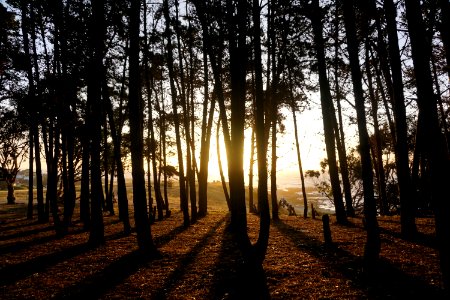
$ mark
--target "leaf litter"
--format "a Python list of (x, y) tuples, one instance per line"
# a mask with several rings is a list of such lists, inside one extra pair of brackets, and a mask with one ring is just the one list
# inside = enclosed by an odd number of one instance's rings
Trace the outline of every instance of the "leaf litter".
[[(398, 216), (379, 217), (382, 246), (378, 268), (372, 276), (365, 274), (362, 263), (366, 235), (360, 218), (350, 218), (349, 226), (337, 225), (332, 216), (331, 227), (333, 244), (327, 247), (323, 241), (321, 221), (281, 214), (280, 221), (271, 223), (269, 244), (262, 272), (258, 274), (246, 271), (237, 246), (227, 228), (229, 217), (227, 211), (213, 210), (204, 218), (186, 229), (182, 227), (182, 213), (174, 212), (171, 217), (155, 223), (151, 228), (155, 243), (161, 255), (157, 258), (147, 257), (138, 251), (135, 233), (127, 236), (121, 234), (122, 226), (116, 216), (105, 216), (105, 245), (94, 249), (87, 246), (89, 233), (82, 231), (80, 223), (75, 223), (64, 238), (55, 238), (51, 227), (21, 218), (9, 218), (0, 225), (0, 299), (11, 299), (93, 298), (102, 299), (240, 299), (251, 294), (259, 298), (286, 299), (366, 299), (443, 298), (439, 268), (439, 259), (435, 241), (434, 222), (432, 218), (417, 218), (419, 238), (412, 241), (402, 240), (400, 234), (400, 220)], [(257, 239), (259, 227), (259, 217), (248, 213), (248, 232), (253, 243)]]

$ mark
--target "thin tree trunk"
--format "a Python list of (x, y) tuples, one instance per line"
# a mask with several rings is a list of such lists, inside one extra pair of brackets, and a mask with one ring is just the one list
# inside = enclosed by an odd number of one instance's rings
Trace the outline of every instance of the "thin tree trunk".
[(27, 219), (32, 219), (33, 217), (33, 201), (34, 195), (33, 195), (34, 167), (34, 146), (33, 133), (32, 128), (30, 128), (29, 133), (29, 176), (28, 181), (29, 179), (28, 190), (28, 198), (27, 215)]
[(370, 67), (369, 46), (368, 40), (366, 39), (365, 47), (366, 53), (366, 60), (365, 62), (366, 74), (368, 82), (369, 97), (371, 102), (372, 112), (372, 116), (374, 124), (375, 145), (374, 146), (374, 164), (378, 186), (378, 193), (380, 205), (379, 204), (381, 216), (388, 214), (388, 209), (386, 185), (386, 179), (382, 155), (382, 146), (381, 135), (379, 127), (378, 116), (378, 98), (375, 94), (373, 86), (372, 75)]
[[(33, 23), (28, 21), (28, 9), (26, 1), (21, 1), (22, 24), (22, 32), (24, 47), (28, 81), (29, 85), (28, 102), (35, 101), (35, 93), (33, 73), (31, 59), (29, 44), (28, 29), (29, 23)], [(29, 177), (28, 196), (27, 219), (32, 219), (33, 215), (33, 166), (34, 155), (33, 148), (33, 129), (32, 131), (33, 123), (33, 119), (30, 115), (34, 115), (33, 108), (29, 107), (30, 118), (29, 129)]]
[[(155, 137), (153, 121), (153, 115), (152, 92), (154, 88), (154, 82), (153, 77), (149, 69), (149, 58), (148, 60), (149, 47), (147, 37), (144, 41), (144, 67), (146, 71), (144, 74), (146, 84), (148, 99), (147, 103), (148, 109), (148, 127), (147, 125), (148, 134), (147, 147), (149, 147), (148, 152), (149, 156), (151, 156), (151, 161), (153, 177), (153, 186), (157, 208), (158, 214), (158, 220), (162, 220), (164, 216), (163, 211), (164, 201), (162, 197), (159, 180), (158, 180)], [(151, 193), (150, 158), (148, 158), (148, 178), (149, 192), (148, 192), (151, 201)], [(148, 37), (147, 36), (147, 20), (146, 7), (144, 4), (144, 36)]]
[(40, 153), (39, 130), (37, 122), (33, 127), (34, 135), (33, 133), (34, 141), (34, 147), (36, 170), (36, 194), (37, 200), (38, 218), (38, 222), (43, 223), (48, 221), (45, 215), (44, 199), (43, 192), (43, 186), (42, 173), (41, 164)]
[(438, 104), (439, 112), (440, 118), (441, 116), (440, 124), (443, 130), (445, 141), (446, 139), (446, 144), (448, 148), (450, 148), (449, 133), (448, 127), (446, 119), (446, 115), (444, 109), (443, 100), (441, 96), (441, 91), (439, 82), (438, 77), (436, 64), (434, 55), (432, 53), (431, 58), (431, 62), (433, 75), (434, 83), (436, 91), (436, 96)]
[(293, 103), (292, 106), (293, 120), (294, 124), (294, 128), (295, 140), (297, 157), (298, 163), (299, 171), (302, 187), (303, 207), (304, 205), (303, 216), (305, 218), (307, 218), (308, 212), (308, 204), (306, 190), (305, 186), (305, 182), (302, 164), (300, 149), (299, 141), (298, 136), (297, 121), (295, 107), (295, 103)]
[(272, 80), (270, 88), (270, 103), (271, 111), (270, 109), (271, 145), (271, 169), (270, 173), (271, 193), (272, 219), (276, 221), (279, 220), (279, 213), (277, 195), (277, 133), (278, 111), (278, 82), (279, 80), (277, 70), (277, 66), (275, 40), (274, 17), (275, 19), (274, 8), (277, 6), (272, 4), (269, 16), (270, 30), (268, 30), (269, 42), (271, 45), (269, 54), (271, 57), (272, 68), (271, 66), (272, 76)]
[[(45, 217), (44, 198), (43, 194), (42, 173), (40, 153), (40, 147), (39, 128), (41, 107), (39, 107), (32, 124), (33, 136), (34, 140), (33, 144), (34, 148), (34, 157), (36, 169), (36, 194), (37, 202), (38, 218), (38, 222), (42, 223), (48, 221)], [(33, 53), (34, 69), (34, 76), (36, 83), (39, 79), (39, 74), (38, 57), (36, 43), (36, 31), (32, 29), (31, 33)], [(31, 6), (30, 15), (30, 22), (33, 26), (32, 27), (34, 28), (36, 24), (35, 19), (34, 10)], [(44, 40), (44, 50), (46, 53), (46, 45)]]
[[(199, 194), (199, 217), (205, 216), (207, 212), (207, 193), (209, 161), (210, 145), (214, 115), (216, 99), (216, 96), (212, 96), (209, 111), (207, 114), (207, 106), (209, 101), (208, 80), (208, 70), (206, 49), (204, 49), (204, 71), (205, 77), (204, 94), (205, 96), (203, 106), (202, 132), (200, 150), (200, 170), (198, 178)], [(204, 44), (206, 39), (204, 37)], [(205, 116), (208, 115), (208, 118)]]
[[(104, 105), (108, 118), (109, 125), (114, 147), (114, 158), (117, 168), (117, 183), (119, 219), (122, 221), (125, 235), (131, 234), (131, 228), (129, 220), (128, 198), (126, 184), (121, 152), (121, 133), (123, 125), (123, 120), (124, 118), (122, 114), (123, 100), (125, 97), (125, 83), (126, 75), (127, 55), (124, 60), (122, 74), (122, 80), (120, 92), (120, 101), (118, 111), (119, 111), (118, 128), (115, 122), (112, 103), (110, 97), (104, 99), (105, 103)], [(128, 41), (127, 39), (125, 50), (125, 52), (128, 51)]]
[[(162, 110), (160, 114), (161, 115), (160, 126), (160, 136), (161, 145), (162, 161), (160, 165), (166, 166), (167, 164), (166, 138), (166, 114), (165, 110), (163, 82), (161, 79), (161, 108)], [(163, 183), (164, 201), (166, 212), (166, 217), (170, 217), (171, 213), (169, 206), (168, 197), (168, 178), (166, 168), (163, 168)]]
[(264, 120), (265, 110), (264, 106), (265, 102), (263, 91), (261, 52), (261, 31), (260, 18), (261, 8), (258, 0), (253, 0), (252, 11), (253, 20), (255, 28), (254, 32), (255, 70), (255, 125), (256, 129), (255, 131), (258, 165), (258, 208), (260, 215), (260, 229), (258, 239), (255, 246), (256, 254), (254, 259), (257, 266), (261, 266), (266, 255), (268, 245), (270, 225), (270, 217), (267, 180), (267, 166), (265, 128)]
[(168, 0), (164, 0), (163, 5), (164, 16), (166, 21), (166, 29), (165, 29), (167, 37), (167, 62), (169, 73), (170, 83), (172, 102), (172, 106), (174, 118), (175, 133), (176, 135), (177, 152), (179, 168), (179, 175), (180, 197), (180, 205), (183, 213), (184, 223), (185, 228), (190, 225), (188, 199), (185, 182), (183, 156), (181, 144), (180, 124), (177, 106), (177, 91), (175, 85), (175, 76), (173, 64), (174, 61), (173, 56), (173, 52), (171, 39), (170, 26), (170, 20), (169, 11)]
[[(184, 131), (186, 141), (186, 185), (187, 195), (188, 193), (191, 205), (191, 222), (193, 223), (196, 221), (197, 217), (196, 190), (195, 183), (195, 173), (193, 170), (192, 162), (191, 143), (191, 139), (189, 121), (189, 114), (185, 79), (184, 68), (181, 46), (181, 34), (179, 25), (177, 20), (174, 25), (176, 34), (178, 55), (178, 59), (181, 90), (181, 102), (183, 119)], [(179, 6), (178, 0), (175, 0), (175, 19), (178, 20), (178, 16)]]
[(334, 113), (333, 122), (336, 141), (336, 145), (338, 152), (340, 168), (346, 208), (346, 213), (348, 217), (355, 217), (355, 212), (353, 206), (353, 202), (350, 183), (346, 149), (344, 128), (342, 116), (341, 100), (341, 96), (338, 71), (339, 63), (339, 24), (338, 2), (336, 2), (335, 29), (335, 44), (334, 67), (335, 88), (335, 92), (337, 111), (338, 119), (336, 119), (336, 115)]
[[(105, 184), (104, 184), (106, 203), (106, 209), (111, 215), (115, 215), (113, 200), (113, 196), (111, 192), (109, 192), (113, 189), (109, 187), (108, 176), (109, 167), (111, 167), (111, 183), (112, 181), (114, 172), (113, 168), (114, 164), (114, 153), (113, 156), (112, 161), (108, 164), (109, 152), (110, 154), (107, 137), (108, 117), (112, 119), (112, 111), (108, 113), (108, 110), (112, 110), (108, 87), (107, 82), (107, 76), (105, 67), (103, 73), (102, 88), (102, 104), (103, 110), (104, 144), (104, 168), (105, 176), (104, 180)], [(114, 121), (109, 120), (109, 125), (111, 136), (112, 137), (112, 130), (116, 131), (114, 127), (114, 130), (111, 125), (115, 125)], [(116, 136), (118, 134), (115, 132)], [(114, 138), (113, 139), (114, 144)]]
[(220, 121), (221, 123), (220, 117), (217, 122), (216, 135), (216, 144), (217, 156), (218, 162), (219, 172), (221, 179), (222, 186), (224, 193), (225, 198), (229, 211), (231, 211), (231, 205), (230, 198), (227, 186), (227, 183), (225, 179), (221, 160), (220, 147), (220, 141), (219, 137), (220, 129)]
[(450, 83), (450, 26), (450, 4), (448, 0), (438, 0), (438, 4), (441, 12), (441, 20), (440, 24), (439, 29), (444, 47), (445, 51), (445, 55), (447, 64), (446, 68), (448, 75), (448, 79)]
[(86, 123), (90, 121), (86, 119), (86, 121), (82, 128), (83, 132), (81, 141), (82, 145), (82, 169), (81, 180), (80, 203), (80, 218), (84, 229), (88, 230), (90, 226), (90, 185), (89, 181), (90, 173), (89, 169), (90, 161), (89, 144), (88, 129), (89, 125)]
[(249, 208), (249, 212), (253, 213), (257, 213), (257, 209), (254, 203), (254, 199), (253, 195), (254, 191), (253, 184), (254, 171), (253, 173), (254, 164), (255, 158), (254, 160), (255, 148), (255, 126), (252, 126), (252, 131), (250, 143), (250, 157), (249, 166), (248, 181), (249, 179), (248, 186), (248, 194)]
[(113, 150), (115, 163), (117, 167), (117, 194), (119, 214), (119, 218), (123, 223), (125, 233), (128, 234), (131, 232), (131, 229), (129, 221), (128, 200), (127, 192), (122, 161), (121, 158), (121, 154), (120, 137), (117, 131), (115, 122), (113, 114), (112, 105), (110, 98), (109, 97), (105, 99), (105, 104), (107, 115), (108, 115), (109, 125), (114, 146)]

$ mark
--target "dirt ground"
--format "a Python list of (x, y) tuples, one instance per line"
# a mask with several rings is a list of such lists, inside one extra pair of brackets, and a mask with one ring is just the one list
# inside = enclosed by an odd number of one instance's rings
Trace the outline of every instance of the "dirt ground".
[[(81, 224), (76, 222), (64, 238), (56, 238), (51, 224), (39, 224), (34, 220), (26, 220), (23, 216), (24, 204), (9, 206), (0, 203), (0, 299), (49, 299), (53, 298), (98, 299), (305, 299), (443, 299), (438, 258), (434, 238), (434, 223), (432, 218), (421, 218), (417, 220), (420, 235), (415, 241), (404, 241), (399, 236), (399, 217), (380, 217), (382, 248), (381, 257), (376, 276), (368, 278), (362, 268), (365, 235), (360, 218), (352, 218), (349, 226), (335, 225), (333, 217), (331, 226), (333, 246), (324, 246), (322, 234), (322, 222), (318, 219), (281, 215), (281, 221), (271, 224), (269, 246), (262, 270), (252, 270), (244, 266), (238, 250), (227, 228), (229, 217), (227, 212), (222, 209), (211, 209), (207, 216), (188, 228), (182, 228), (182, 214), (175, 210), (171, 217), (152, 225), (152, 235), (161, 255), (155, 259), (138, 253), (135, 233), (124, 237), (121, 224), (116, 216), (104, 216), (106, 245), (93, 249), (88, 247), (87, 242), (89, 233), (82, 230)], [(258, 216), (248, 214), (248, 233), (255, 242), (259, 228)]]

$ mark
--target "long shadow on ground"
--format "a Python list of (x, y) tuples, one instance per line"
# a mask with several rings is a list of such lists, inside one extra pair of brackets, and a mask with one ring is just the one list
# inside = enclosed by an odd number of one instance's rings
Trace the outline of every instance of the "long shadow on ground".
[(226, 229), (223, 234), (220, 253), (214, 269), (213, 286), (207, 298), (210, 299), (270, 299), (266, 276), (263, 268), (250, 265), (244, 263), (241, 253), (230, 229)]
[[(142, 267), (148, 265), (154, 258), (142, 254), (140, 251), (137, 250), (123, 256), (102, 270), (65, 289), (55, 297), (57, 298), (72, 299), (97, 299), (121, 283), (134, 274)], [(171, 290), (186, 270), (187, 266), (192, 263), (196, 256), (212, 236), (223, 220), (220, 220), (202, 239), (194, 248), (193, 250), (185, 255), (180, 265), (169, 277), (161, 289), (158, 290), (154, 298), (165, 298), (165, 293)], [(161, 246), (169, 242), (186, 229), (185, 227), (176, 227), (170, 232), (162, 236), (155, 239), (155, 245)]]
[(176, 285), (181, 279), (188, 269), (190, 265), (194, 263), (196, 258), (201, 251), (210, 241), (212, 237), (216, 234), (217, 230), (226, 220), (226, 216), (218, 221), (202, 238), (189, 252), (183, 255), (177, 267), (168, 277), (165, 281), (162, 287), (157, 290), (152, 298), (157, 299), (166, 299), (168, 293), (176, 287)]
[(401, 234), (401, 233), (397, 232), (384, 228), (379, 228), (380, 232), (380, 233), (384, 234), (389, 235), (395, 238), (404, 240), (437, 250), (437, 242), (436, 237), (429, 234), (426, 234), (419, 232), (416, 233), (415, 236), (409, 239), (405, 239)]
[[(62, 236), (57, 236), (56, 234), (33, 238), (29, 240), (23, 241), (14, 241), (0, 246), (0, 255), (15, 252), (29, 248), (35, 246), (46, 243), (66, 237), (71, 235), (75, 235), (80, 233), (85, 232), (85, 229), (81, 228), (76, 228), (72, 229), (67, 233)], [(120, 222), (119, 220), (113, 220), (105, 222), (105, 226), (113, 224)], [(54, 226), (44, 227), (47, 228), (43, 231), (50, 231), (47, 229), (54, 230)], [(39, 232), (35, 232), (28, 234), (26, 232), (21, 235), (24, 236), (30, 235)], [(75, 224), (79, 222), (74, 222)], [(30, 230), (33, 231), (35, 230)]]
[[(0, 226), (1, 225), (0, 229), (3, 231), (15, 230), (18, 229), (35, 225), (40, 224), (37, 220), (36, 220), (21, 219), (14, 222), (7, 222), (1, 223), (3, 221), (0, 221)], [(20, 221), (24, 222), (25, 223), (20, 223)]]
[(378, 265), (377, 273), (369, 278), (362, 273), (362, 260), (349, 252), (337, 247), (339, 246), (326, 247), (322, 242), (283, 222), (277, 222), (275, 225), (279, 232), (293, 241), (298, 249), (316, 257), (320, 260), (324, 261), (332, 270), (340, 273), (352, 281), (356, 287), (366, 290), (368, 298), (378, 298), (383, 299), (387, 298), (402, 299), (444, 299), (442, 291), (430, 285), (418, 278), (409, 275), (403, 272), (384, 259), (381, 259)]
[[(401, 232), (394, 231), (390, 229), (380, 226), (379, 229), (380, 233), (383, 234), (389, 235), (395, 238), (407, 241), (421, 245), (427, 247), (434, 249), (437, 249), (437, 241), (435, 236), (428, 234), (420, 232), (416, 232), (415, 236), (411, 238), (406, 239), (402, 236)], [(399, 221), (385, 220), (379, 220), (380, 225), (384, 223), (390, 223), (399, 225)], [(347, 225), (349, 226), (363, 230), (365, 229), (362, 225), (351, 223)], [(431, 225), (423, 225), (426, 226), (433, 226)]]
[[(82, 243), (51, 253), (33, 258), (27, 261), (16, 264), (6, 266), (0, 269), (0, 282), (4, 285), (12, 284), (19, 280), (36, 273), (43, 272), (50, 267), (64, 261), (87, 252), (93, 248), (86, 243)], [(106, 240), (115, 240), (124, 237), (124, 233), (120, 232), (106, 237)]]
[(0, 241), (5, 241), (18, 238), (26, 237), (32, 235), (50, 231), (51, 231), (55, 228), (52, 226), (45, 226), (47, 227), (43, 227), (17, 232), (7, 235), (0, 236)]

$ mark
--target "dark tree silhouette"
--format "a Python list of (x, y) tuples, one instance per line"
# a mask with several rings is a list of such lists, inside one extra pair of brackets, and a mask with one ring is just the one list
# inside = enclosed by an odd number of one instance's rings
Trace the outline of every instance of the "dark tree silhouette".
[(354, 1), (350, 0), (344, 0), (343, 5), (345, 27), (346, 31), (347, 43), (351, 72), (357, 117), (359, 140), (359, 150), (361, 158), (363, 186), (364, 192), (364, 216), (366, 224), (367, 238), (364, 255), (365, 262), (369, 272), (372, 272), (375, 267), (379, 257), (380, 247), (380, 241), (378, 229), (376, 203), (375, 203), (373, 183), (373, 172), (370, 151), (369, 138), (367, 130), (364, 102), (364, 95), (362, 87), (362, 76), (359, 64), (358, 51), (358, 44), (355, 25)]
[(147, 212), (147, 206), (145, 184), (145, 176), (143, 166), (143, 105), (140, 91), (141, 85), (140, 78), (139, 55), (140, 9), (141, 8), (140, 1), (132, 1), (130, 9), (130, 15), (129, 38), (130, 42), (129, 55), (130, 64), (129, 71), (129, 99), (128, 103), (130, 127), (130, 137), (131, 141), (130, 146), (131, 152), (133, 192), (134, 215), (138, 246), (142, 252), (150, 255), (156, 251), (152, 238), (150, 224)]
[(90, 136), (90, 155), (91, 161), (90, 165), (91, 187), (91, 217), (89, 243), (94, 246), (100, 245), (104, 243), (104, 228), (102, 210), (103, 191), (101, 177), (101, 161), (100, 157), (101, 145), (101, 119), (100, 114), (102, 106), (101, 90), (102, 84), (99, 78), (102, 78), (104, 47), (105, 25), (105, 12), (104, 1), (99, 0), (92, 3), (92, 14), (90, 22), (90, 37), (91, 55), (89, 66), (88, 91), (88, 100), (89, 117), (88, 125)]
[(314, 0), (310, 8), (310, 15), (314, 38), (314, 45), (316, 53), (318, 67), (321, 102), (322, 114), (324, 127), (325, 141), (329, 167), (329, 173), (331, 181), (333, 195), (333, 199), (335, 207), (337, 220), (340, 223), (344, 224), (347, 220), (343, 200), (340, 184), (335, 150), (335, 138), (333, 126), (334, 108), (331, 96), (330, 84), (327, 75), (323, 35), (322, 30), (322, 10), (319, 6), (319, 0)]
[(423, 37), (427, 36), (425, 30), (424, 22), (421, 10), (420, 2), (416, 0), (405, 1), (406, 15), (408, 23), (408, 31), (411, 39), (412, 57), (414, 67), (417, 91), (417, 100), (419, 108), (419, 118), (424, 118), (419, 121), (418, 130), (421, 130), (421, 137), (423, 140), (421, 157), (426, 161), (433, 193), (431, 196), (435, 212), (436, 228), (443, 280), (445, 287), (448, 293), (450, 289), (450, 241), (447, 236), (450, 236), (450, 203), (445, 199), (448, 199), (448, 192), (447, 185), (450, 180), (450, 163), (448, 149), (440, 129), (435, 96), (433, 90), (433, 84), (430, 67), (431, 45), (428, 41), (423, 42)]

